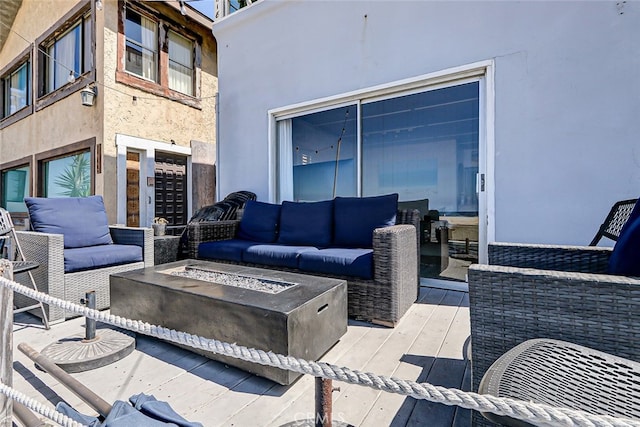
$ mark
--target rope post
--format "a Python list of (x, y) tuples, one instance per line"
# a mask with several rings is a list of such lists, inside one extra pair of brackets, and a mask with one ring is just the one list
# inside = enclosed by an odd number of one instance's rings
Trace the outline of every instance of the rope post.
[[(96, 320), (85, 317), (85, 341), (93, 341), (96, 337)], [(85, 294), (85, 299), (82, 300), (82, 303), (86, 305), (90, 309), (96, 310), (96, 298), (95, 291), (90, 291)]]
[[(0, 382), (12, 388), (13, 356), (13, 291), (6, 286), (2, 286), (0, 290), (0, 327), (1, 331), (0, 342)], [(0, 394), (0, 427), (12, 427), (12, 423), (13, 409), (12, 400), (3, 394)], [(13, 281), (13, 270), (12, 265), (8, 260), (0, 259), (0, 276)]]
[(319, 377), (315, 377), (315, 427), (332, 427), (332, 395), (333, 389), (332, 384), (332, 380)]

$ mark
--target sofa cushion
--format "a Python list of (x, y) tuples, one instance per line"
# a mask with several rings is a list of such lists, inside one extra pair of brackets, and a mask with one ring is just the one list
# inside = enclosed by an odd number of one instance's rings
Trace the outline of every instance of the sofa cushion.
[(398, 202), (398, 193), (388, 195), (372, 197), (336, 197), (334, 201), (334, 231), (333, 244), (336, 246), (352, 248), (372, 248), (373, 230), (377, 228), (395, 225)]
[(277, 237), (281, 206), (279, 205), (249, 200), (246, 204), (243, 215), (240, 222), (237, 236), (242, 239), (256, 242), (271, 243), (276, 241)]
[(608, 271), (611, 274), (629, 276), (635, 276), (640, 277), (640, 218), (635, 218), (631, 224), (628, 222), (623, 229), (614, 247), (609, 260)]
[(259, 264), (279, 267), (298, 268), (298, 259), (300, 254), (310, 252), (317, 252), (318, 248), (307, 246), (302, 246), (280, 245), (276, 244), (268, 245), (263, 244), (259, 245), (254, 245), (245, 249), (243, 253), (243, 261), (247, 263)]
[(110, 266), (139, 262), (143, 262), (143, 256), (142, 247), (135, 245), (129, 245), (111, 244), (77, 248), (68, 248), (64, 250), (64, 269), (65, 273), (88, 270)]
[(311, 252), (301, 252), (298, 264), (298, 268), (303, 271), (341, 276), (350, 276), (371, 279), (373, 278), (373, 249), (368, 249), (327, 248)]
[(242, 262), (242, 254), (245, 249), (253, 245), (259, 244), (259, 242), (237, 239), (233, 239), (229, 240), (223, 240), (206, 242), (199, 244), (197, 258), (201, 259), (224, 260), (236, 262)]
[(91, 196), (89, 197), (43, 198), (26, 197), (25, 202), (29, 211), (29, 215), (32, 228), (37, 232), (59, 234), (64, 235), (64, 248), (75, 248), (109, 244), (113, 243), (109, 230), (107, 217), (102, 196)]
[(333, 211), (333, 200), (309, 203), (287, 202), (282, 202), (278, 243), (282, 244), (325, 247), (331, 245), (332, 235)]

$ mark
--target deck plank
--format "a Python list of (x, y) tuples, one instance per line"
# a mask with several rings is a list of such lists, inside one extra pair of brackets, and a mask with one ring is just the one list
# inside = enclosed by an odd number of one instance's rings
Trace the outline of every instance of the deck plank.
[[(169, 402), (176, 411), (188, 419), (201, 422), (206, 426), (280, 426), (305, 419), (314, 419), (314, 377), (305, 376), (289, 387), (282, 386), (153, 338), (138, 336), (136, 350), (125, 359), (99, 369), (73, 375), (108, 401), (125, 400), (132, 394), (144, 392)], [(423, 287), (419, 298), (396, 328), (385, 328), (350, 320), (347, 333), (321, 360), (335, 365), (376, 374), (421, 381), (428, 380), (465, 384), (470, 373), (463, 357), (464, 342), (469, 333), (468, 293)], [(428, 402), (336, 381), (333, 385), (342, 391), (334, 393), (334, 419), (360, 426), (388, 426), (401, 427), (427, 421), (424, 407)], [(49, 400), (52, 406), (58, 400), (63, 399), (82, 412), (94, 413), (90, 408), (47, 374), (36, 370), (26, 357), (16, 350), (14, 368), (14, 387), (43, 402)], [(47, 332), (37, 322), (17, 324), (14, 329), (14, 343), (25, 341), (38, 350), (58, 339), (71, 336), (83, 331), (84, 319), (77, 318), (55, 325)], [(469, 412), (453, 409), (439, 417), (440, 423), (423, 425), (443, 425), (468, 426)]]
[[(440, 353), (457, 315), (458, 311), (458, 306), (463, 300), (463, 296), (460, 292), (442, 291), (444, 295), (440, 300), (426, 299), (427, 303), (433, 306), (433, 313), (426, 323), (422, 332), (417, 339), (400, 358), (401, 362), (392, 375), (399, 378), (421, 382), (426, 380), (434, 362), (440, 357)], [(412, 398), (390, 393), (381, 393), (379, 398), (371, 407), (370, 412), (360, 425), (364, 426), (389, 425), (402, 426), (406, 424), (410, 418), (417, 401)], [(435, 297), (435, 289), (428, 293)]]

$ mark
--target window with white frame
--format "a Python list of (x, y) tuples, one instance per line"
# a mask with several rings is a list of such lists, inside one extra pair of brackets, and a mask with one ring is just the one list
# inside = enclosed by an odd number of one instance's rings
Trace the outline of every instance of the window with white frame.
[(44, 81), (43, 95), (52, 92), (69, 83), (74, 82), (76, 78), (91, 70), (92, 61), (91, 23), (90, 14), (87, 14), (78, 19), (71, 22), (67, 30), (44, 41), (40, 46), (40, 57), (44, 64)]
[(7, 117), (19, 111), (30, 104), (30, 92), (31, 88), (30, 77), (30, 61), (25, 61), (12, 71), (1, 77), (0, 78), (2, 86), (2, 114), (0, 118)]
[(398, 192), (401, 200), (416, 200), (428, 198), (431, 207), (443, 213), (478, 215), (478, 196), (476, 192), (476, 177), (479, 165), (479, 80), (442, 87), (420, 89), (404, 93), (392, 93), (382, 97), (358, 99), (353, 104), (277, 119), (278, 184), (277, 200), (321, 200), (339, 196), (371, 196)]

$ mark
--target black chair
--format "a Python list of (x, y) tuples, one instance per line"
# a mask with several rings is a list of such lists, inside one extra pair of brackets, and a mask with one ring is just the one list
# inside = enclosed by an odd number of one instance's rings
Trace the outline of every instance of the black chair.
[(628, 200), (620, 201), (614, 204), (605, 220), (594, 237), (589, 246), (596, 246), (603, 237), (609, 238), (614, 241), (618, 240), (621, 230), (628, 221), (634, 211), (633, 216), (640, 215), (640, 207), (635, 213), (634, 210), (638, 199), (630, 199)]

